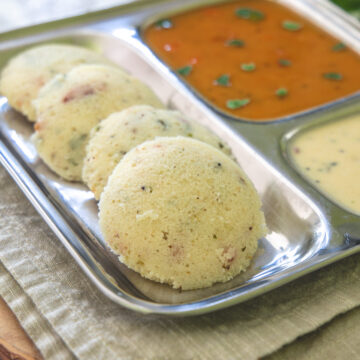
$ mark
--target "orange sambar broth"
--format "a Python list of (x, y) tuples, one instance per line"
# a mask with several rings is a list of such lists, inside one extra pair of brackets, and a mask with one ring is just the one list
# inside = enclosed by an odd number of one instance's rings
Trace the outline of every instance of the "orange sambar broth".
[[(144, 39), (155, 52), (161, 58), (175, 70), (192, 70), (189, 74), (183, 76), (190, 85), (217, 107), (235, 116), (254, 121), (269, 121), (302, 111), (320, 105), (356, 92), (360, 87), (360, 56), (331, 36), (284, 6), (265, 0), (244, 0), (204, 7), (171, 17), (165, 23), (159, 22), (146, 29), (143, 35)], [(235, 11), (245, 9), (261, 11), (263, 19), (246, 19), (247, 13), (237, 16)], [(239, 104), (237, 109), (230, 109), (227, 102), (234, 99), (245, 100)], [(242, 41), (244, 46), (230, 46), (228, 42), (235, 39)], [(229, 75), (228, 85), (224, 77), (221, 85), (215, 81), (222, 75)], [(248, 64), (255, 64), (255, 69), (251, 71), (242, 70)], [(291, 21), (292, 31), (285, 26), (283, 21)], [(298, 24), (300, 29), (293, 29), (295, 21), (295, 28)], [(234, 45), (243, 45), (237, 41)]]

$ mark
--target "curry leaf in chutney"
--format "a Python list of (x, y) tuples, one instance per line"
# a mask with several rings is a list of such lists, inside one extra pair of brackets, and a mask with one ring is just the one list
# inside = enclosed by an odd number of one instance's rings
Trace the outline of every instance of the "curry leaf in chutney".
[(328, 73), (324, 73), (323, 76), (325, 79), (330, 80), (338, 81), (343, 79), (343, 78), (342, 74), (335, 72), (326, 72)]
[(246, 44), (245, 43), (243, 40), (237, 39), (231, 39), (227, 41), (226, 41), (225, 45), (233, 47), (242, 47)]
[(238, 8), (235, 12), (236, 16), (240, 18), (252, 21), (260, 21), (264, 19), (265, 17), (264, 13), (258, 10), (256, 10), (249, 8)]
[(280, 88), (276, 90), (276, 95), (280, 98), (282, 98), (288, 95), (288, 90), (285, 88)]
[(249, 104), (250, 103), (250, 99), (249, 98), (246, 98), (242, 99), (232, 99), (227, 101), (226, 104), (227, 108), (234, 110), (240, 108), (241, 108)]
[(230, 84), (230, 76), (228, 74), (224, 74), (222, 75), (215, 80), (215, 84), (217, 85), (224, 86), (229, 86)]
[(177, 71), (180, 75), (184, 76), (188, 76), (192, 71), (192, 66), (190, 65), (188, 65), (178, 69)]
[(294, 32), (299, 30), (302, 29), (302, 24), (299, 23), (294, 21), (286, 20), (282, 22), (282, 27), (286, 30)]
[(280, 66), (284, 67), (288, 67), (292, 65), (292, 62), (290, 60), (286, 59), (279, 59), (279, 61), (278, 62)]
[(250, 72), (255, 70), (256, 68), (256, 67), (255, 63), (251, 62), (253, 63), (245, 63), (241, 64), (241, 68), (243, 71)]
[(342, 51), (346, 49), (346, 45), (340, 42), (336, 44), (332, 47), (332, 51), (337, 52)]

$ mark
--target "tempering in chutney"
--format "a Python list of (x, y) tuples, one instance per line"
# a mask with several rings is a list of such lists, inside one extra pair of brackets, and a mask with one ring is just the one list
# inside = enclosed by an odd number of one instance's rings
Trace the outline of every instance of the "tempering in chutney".
[(289, 153), (292, 161), (299, 172), (326, 196), (342, 207), (360, 216), (360, 115), (354, 115), (354, 116), (312, 128), (296, 136), (290, 145)]
[(156, 54), (201, 95), (216, 107), (239, 118), (254, 121), (266, 121), (273, 120), (304, 111), (349, 95), (360, 90), (360, 56), (346, 45), (303, 17), (284, 6), (272, 1), (262, 0), (239, 0), (194, 9), (156, 22), (144, 31), (143, 37)]

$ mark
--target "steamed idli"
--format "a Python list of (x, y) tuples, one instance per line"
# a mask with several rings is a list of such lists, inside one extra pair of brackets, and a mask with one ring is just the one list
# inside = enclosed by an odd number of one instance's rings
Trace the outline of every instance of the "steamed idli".
[(156, 107), (163, 107), (162, 103), (153, 92), (147, 86), (137, 79), (113, 67), (105, 65), (79, 65), (65, 74), (57, 75), (41, 89), (38, 97), (34, 102), (38, 119), (35, 125), (35, 131), (34, 142), (40, 156), (51, 169), (65, 179), (75, 181), (81, 180), (81, 175), (86, 146), (91, 129), (110, 114), (137, 104), (147, 104)]
[(127, 153), (115, 168), (101, 196), (99, 207), (100, 226), (105, 240), (123, 263), (146, 278), (186, 290), (207, 287), (215, 283), (228, 281), (248, 267), (257, 247), (258, 239), (265, 235), (266, 229), (260, 198), (251, 182), (240, 167), (226, 155), (213, 147), (197, 140), (181, 137), (164, 137), (143, 143)]

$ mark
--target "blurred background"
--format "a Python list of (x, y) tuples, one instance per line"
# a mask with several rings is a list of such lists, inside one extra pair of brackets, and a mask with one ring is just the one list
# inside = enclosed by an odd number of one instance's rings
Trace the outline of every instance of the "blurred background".
[(359, 18), (360, 14), (360, 0), (333, 0), (333, 2), (342, 7), (346, 10), (350, 12), (354, 12), (352, 13)]
[(94, 11), (108, 8), (132, 2), (137, 0), (0, 0), (0, 32), (8, 31), (12, 29), (63, 18), (82, 14)]
[[(63, 18), (103, 9), (131, 2), (137, 0), (50, 0), (1, 0), (0, 17), (0, 32), (8, 31), (12, 29), (29, 25)], [(360, 20), (360, 0), (331, 0), (335, 3), (351, 13)]]

